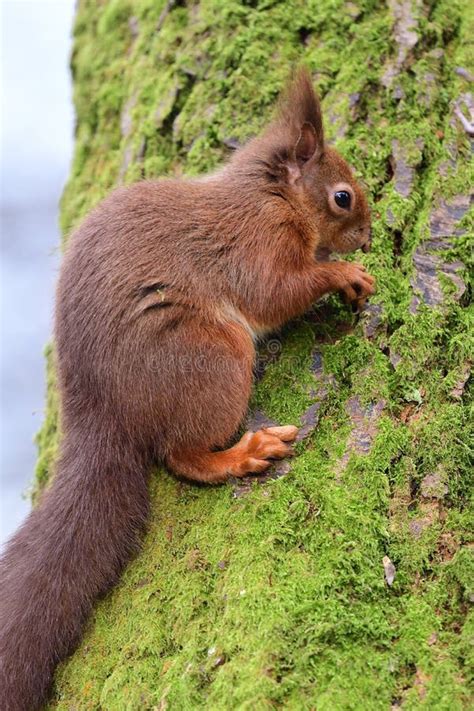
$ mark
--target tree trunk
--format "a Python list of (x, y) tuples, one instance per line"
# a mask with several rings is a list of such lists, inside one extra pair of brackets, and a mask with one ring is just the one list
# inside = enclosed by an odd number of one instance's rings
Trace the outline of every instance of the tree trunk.
[[(468, 427), (469, 321), (467, 271), (473, 224), (468, 212), (472, 174), (468, 128), (474, 106), (471, 93), (473, 6), (466, 0), (402, 0), (346, 2), (339, 0), (204, 0), (197, 2), (142, 0), (80, 1), (77, 12), (73, 58), (77, 131), (74, 161), (61, 206), (64, 235), (115, 185), (146, 177), (202, 173), (219, 164), (235, 146), (263, 126), (293, 64), (305, 61), (323, 98), (327, 132), (367, 186), (373, 208), (373, 251), (363, 259), (377, 279), (378, 292), (360, 319), (332, 297), (262, 345), (250, 418), (303, 425), (297, 457), (268, 476), (211, 489), (178, 482), (161, 468), (152, 476), (152, 518), (141, 556), (130, 565), (120, 585), (99, 605), (78, 653), (58, 670), (53, 708), (66, 709), (315, 709), (468, 708), (465, 662), (468, 652), (466, 609), (474, 576), (468, 546)], [(39, 487), (46, 481), (54, 463), (57, 415), (54, 379), (51, 373), (47, 418), (40, 436)]]

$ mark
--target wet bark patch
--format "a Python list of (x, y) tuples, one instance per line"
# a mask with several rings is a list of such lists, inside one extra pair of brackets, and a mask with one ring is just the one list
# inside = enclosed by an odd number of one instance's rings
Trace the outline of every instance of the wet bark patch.
[(424, 143), (423, 139), (417, 139), (414, 144), (420, 153), (420, 160), (415, 161), (410, 157), (410, 153), (407, 146), (395, 138), (392, 142), (392, 165), (394, 185), (395, 191), (401, 196), (405, 198), (409, 197), (412, 191), (416, 168), (421, 159), (421, 153), (424, 147)]
[(472, 93), (466, 93), (461, 95), (455, 105), (454, 113), (462, 125), (465, 131), (469, 136), (474, 137), (474, 98)]
[(362, 312), (361, 316), (363, 332), (366, 338), (371, 339), (383, 328), (383, 309), (381, 304), (368, 304)]
[(403, 67), (411, 51), (417, 43), (419, 38), (417, 31), (418, 26), (418, 22), (413, 11), (413, 4), (417, 10), (420, 4), (418, 0), (414, 5), (410, 0), (389, 0), (388, 4), (391, 12), (394, 18), (394, 24), (393, 33), (397, 46), (397, 55), (394, 59), (387, 62), (385, 68), (381, 81), (386, 88), (391, 88), (395, 79), (398, 75)]
[(464, 393), (465, 387), (470, 377), (472, 370), (472, 361), (467, 361), (462, 367), (459, 377), (456, 381), (454, 387), (450, 390), (450, 397), (456, 400), (461, 400)]
[(466, 286), (464, 280), (456, 273), (466, 267), (461, 261), (445, 262), (438, 253), (453, 247), (455, 238), (464, 233), (457, 226), (472, 202), (472, 196), (459, 195), (449, 200), (441, 200), (436, 208), (432, 211), (429, 225), (430, 239), (420, 245), (416, 250), (413, 257), (414, 274), (411, 280), (411, 285), (415, 293), (411, 302), (410, 309), (411, 313), (416, 313), (421, 301), (432, 308), (443, 304), (444, 297), (439, 274), (443, 274), (451, 280), (456, 288), (455, 299), (459, 300), (465, 292)]
[(426, 499), (441, 499), (448, 493), (448, 489), (442, 470), (438, 470), (433, 473), (426, 475), (421, 482), (420, 487), (421, 496)]
[(380, 400), (367, 406), (362, 406), (358, 396), (354, 396), (347, 401), (346, 407), (346, 411), (350, 418), (352, 426), (345, 452), (343, 456), (336, 467), (336, 480), (340, 480), (352, 454), (365, 455), (369, 453), (374, 438), (377, 432), (377, 424), (385, 405), (385, 400)]

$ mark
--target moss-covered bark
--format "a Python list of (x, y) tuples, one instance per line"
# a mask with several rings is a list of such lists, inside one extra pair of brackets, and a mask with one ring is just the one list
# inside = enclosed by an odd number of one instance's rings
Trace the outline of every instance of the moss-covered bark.
[[(64, 709), (339, 709), (464, 709), (469, 703), (470, 630), (467, 614), (474, 572), (469, 550), (469, 368), (473, 350), (468, 275), (473, 221), (468, 209), (473, 176), (469, 136), (456, 113), (472, 110), (474, 7), (468, 0), (374, 0), (244, 1), (82, 0), (78, 7), (73, 58), (77, 120), (76, 152), (61, 209), (65, 235), (113, 185), (145, 177), (199, 173), (217, 166), (234, 144), (260, 129), (293, 63), (305, 59), (323, 96), (328, 133), (365, 183), (373, 206), (374, 246), (364, 261), (378, 281), (378, 293), (360, 320), (331, 298), (261, 348), (262, 371), (251, 408), (280, 423), (303, 423), (305, 434), (289, 472), (275, 479), (210, 489), (179, 483), (161, 469), (152, 476), (153, 515), (142, 555), (131, 564), (118, 588), (98, 605), (81, 648), (58, 672), (53, 708)], [(40, 437), (39, 483), (44, 484), (54, 464), (57, 414), (54, 383), (51, 375), (47, 420)]]

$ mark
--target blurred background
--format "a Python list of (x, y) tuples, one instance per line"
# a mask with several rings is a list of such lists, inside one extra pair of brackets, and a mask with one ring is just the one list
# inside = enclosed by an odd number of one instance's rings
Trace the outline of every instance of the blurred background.
[(0, 302), (1, 314), (0, 350), (1, 368), (0, 453), (1, 496), (0, 545), (11, 535), (31, 507), (26, 493), (33, 477), (36, 455), (33, 439), (42, 422), (45, 388), (43, 349), (51, 334), (54, 286), (57, 273), (59, 252), (58, 203), (67, 174), (72, 153), (73, 115), (69, 66), (74, 0), (0, 0), (1, 112), (0, 116), (1, 284)]

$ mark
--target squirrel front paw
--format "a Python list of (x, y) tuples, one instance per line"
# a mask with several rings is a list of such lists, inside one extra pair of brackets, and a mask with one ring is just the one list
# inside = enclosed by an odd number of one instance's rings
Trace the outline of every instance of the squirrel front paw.
[(341, 296), (345, 303), (350, 303), (357, 306), (357, 309), (360, 310), (369, 296), (375, 293), (375, 279), (371, 275), (367, 273), (366, 269), (362, 264), (345, 262), (341, 262), (342, 279), (342, 283), (339, 289)]

